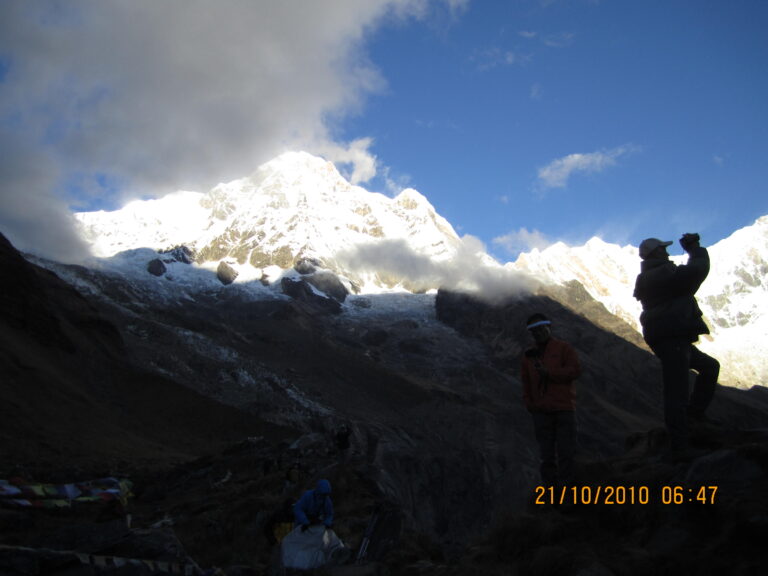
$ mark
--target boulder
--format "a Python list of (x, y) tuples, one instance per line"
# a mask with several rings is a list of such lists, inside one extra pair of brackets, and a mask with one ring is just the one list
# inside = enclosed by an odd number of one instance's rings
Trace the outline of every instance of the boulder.
[(303, 275), (312, 274), (316, 272), (317, 268), (322, 267), (322, 263), (318, 259), (305, 257), (297, 260), (294, 266), (294, 268), (298, 273)]
[(285, 277), (281, 281), (282, 292), (298, 301), (307, 303), (320, 310), (328, 313), (337, 314), (341, 313), (341, 306), (339, 302), (331, 298), (316, 293), (310, 285), (305, 280), (295, 280)]
[(166, 273), (167, 269), (163, 261), (157, 258), (150, 261), (147, 266), (147, 271), (151, 274), (158, 277), (163, 275)]
[(226, 261), (221, 261), (217, 268), (217, 277), (222, 284), (228, 285), (234, 282), (238, 275), (238, 272), (230, 265)]
[(306, 277), (305, 280), (324, 293), (338, 302), (343, 303), (349, 293), (347, 289), (336, 275), (327, 271), (323, 271), (312, 274)]

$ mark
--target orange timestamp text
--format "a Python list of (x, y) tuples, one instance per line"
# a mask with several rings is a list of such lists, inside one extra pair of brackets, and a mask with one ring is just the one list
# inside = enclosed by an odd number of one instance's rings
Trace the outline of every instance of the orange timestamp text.
[(626, 485), (566, 486), (553, 486), (535, 486), (535, 504), (540, 505), (630, 505), (635, 504), (646, 505), (650, 504), (677, 505), (692, 503), (707, 505), (715, 504), (718, 487), (713, 485), (689, 487), (680, 485), (665, 485), (658, 487)]

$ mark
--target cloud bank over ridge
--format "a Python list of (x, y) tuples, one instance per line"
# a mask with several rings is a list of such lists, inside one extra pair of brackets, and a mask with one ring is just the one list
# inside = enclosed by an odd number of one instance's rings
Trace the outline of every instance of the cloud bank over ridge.
[(531, 292), (535, 288), (536, 281), (526, 273), (497, 265), (488, 265), (485, 247), (480, 239), (466, 234), (461, 239), (456, 252), (449, 260), (437, 261), (412, 249), (405, 240), (387, 240), (358, 246), (335, 255), (336, 260), (346, 268), (360, 273), (375, 272), (401, 278), (410, 284), (409, 288), (422, 289), (437, 287), (454, 291), (471, 293), (491, 302), (522, 296)]

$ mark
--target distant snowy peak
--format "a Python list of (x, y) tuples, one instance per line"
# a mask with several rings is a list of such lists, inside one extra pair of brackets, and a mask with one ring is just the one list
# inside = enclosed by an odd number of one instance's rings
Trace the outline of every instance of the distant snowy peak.
[(158, 247), (179, 244), (179, 239), (186, 238), (195, 230), (208, 225), (207, 213), (202, 204), (204, 195), (196, 192), (180, 191), (158, 199), (131, 202), (118, 211), (83, 212), (75, 214), (83, 236), (90, 244), (93, 254), (101, 257), (110, 256), (126, 250), (143, 247)]
[[(722, 365), (721, 380), (738, 386), (765, 382), (768, 377), (768, 315), (768, 216), (763, 216), (752, 224), (735, 232), (730, 236), (708, 247), (711, 261), (710, 274), (697, 293), (697, 300), (712, 331), (712, 337), (703, 338), (702, 349), (718, 358)], [(583, 246), (571, 247), (559, 243), (544, 249), (522, 254), (511, 266), (515, 269), (528, 272), (545, 282), (559, 284), (575, 280), (581, 283), (590, 295), (639, 331), (640, 304), (633, 297), (634, 281), (641, 268), (637, 247), (612, 245), (594, 237)], [(684, 264), (686, 256), (674, 256), (673, 261)]]
[(636, 248), (629, 246), (622, 247), (607, 243), (596, 237), (579, 247), (570, 247), (563, 243), (559, 242), (543, 250), (534, 249), (531, 253), (522, 253), (513, 265), (514, 268), (531, 274), (546, 283), (562, 284), (574, 280), (578, 280), (594, 298), (604, 304), (608, 310), (626, 321), (631, 325), (636, 326), (639, 307), (627, 287), (634, 284), (634, 280), (639, 270), (639, 262)]
[(624, 283), (635, 276), (638, 270), (637, 257), (637, 249), (631, 246), (622, 247), (607, 243), (595, 236), (582, 247), (570, 247), (561, 242), (552, 245), (542, 251), (535, 249), (530, 253), (522, 253), (515, 264), (550, 281), (561, 282), (573, 279), (598, 280), (609, 279)]
[(303, 152), (288, 152), (261, 166), (252, 176), (217, 185), (209, 193), (179, 192), (157, 200), (136, 201), (115, 212), (76, 213), (86, 239), (90, 241), (97, 256), (111, 256), (122, 251), (144, 247), (160, 250), (183, 244), (195, 249), (200, 262), (210, 262), (225, 259), (259, 268), (275, 265), (289, 269), (298, 258), (307, 257), (330, 262), (339, 253), (358, 246), (390, 240), (402, 241), (415, 252), (437, 260), (449, 259), (457, 252), (460, 240), (450, 224), (436, 212), (426, 198), (413, 189), (403, 190), (395, 199), (351, 185), (330, 162)]
[(712, 265), (710, 276), (699, 291), (699, 298), (712, 311), (718, 325), (722, 327), (742, 326), (762, 317), (768, 318), (766, 311), (768, 303), (768, 216), (763, 216), (752, 225), (741, 229), (714, 245), (710, 250)]
[[(764, 315), (768, 294), (768, 216), (763, 216), (753, 224), (737, 231), (727, 238), (709, 247), (712, 271), (698, 292), (698, 297), (713, 323), (725, 329)], [(637, 248), (629, 245), (622, 247), (594, 238), (582, 246), (570, 247), (560, 242), (544, 249), (522, 254), (513, 265), (518, 269), (531, 273), (544, 281), (559, 284), (572, 280), (580, 281), (592, 296), (603, 303), (612, 311), (636, 326), (640, 308), (632, 296), (635, 279), (640, 270), (640, 261)], [(687, 258), (675, 256), (672, 260), (682, 264)]]

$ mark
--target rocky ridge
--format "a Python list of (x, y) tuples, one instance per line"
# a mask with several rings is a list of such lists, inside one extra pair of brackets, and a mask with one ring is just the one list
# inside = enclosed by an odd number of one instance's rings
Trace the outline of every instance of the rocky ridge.
[[(610, 573), (635, 575), (650, 565), (679, 569), (680, 561), (666, 544), (672, 533), (674, 546), (713, 545), (703, 562), (729, 562), (747, 575), (759, 558), (747, 540), (730, 551), (723, 542), (758, 526), (766, 500), (758, 488), (766, 475), (760, 428), (768, 426), (768, 400), (758, 393), (720, 388), (712, 413), (726, 423), (725, 433), (697, 435), (697, 452), (676, 465), (659, 462), (659, 374), (653, 356), (589, 322), (578, 307), (596, 305), (581, 292), (569, 295), (569, 308), (546, 294), (522, 295), (495, 306), (458, 293), (347, 296), (339, 314), (329, 314), (313, 303), (269, 292), (268, 299), (210, 280), (215, 289), (184, 293), (183, 298), (147, 300), (111, 275), (75, 267), (69, 273), (86, 279), (90, 292), (83, 296), (49, 272), (30, 264), (3, 242), (0, 265), (11, 273), (13, 296), (1, 310), (3, 407), (0, 431), (5, 445), (1, 475), (48, 483), (110, 475), (133, 478), (132, 526), (127, 528), (119, 510), (76, 509), (60, 514), (0, 510), (0, 566), (10, 574), (55, 574), (80, 566), (74, 574), (101, 574), (103, 570), (56, 551), (77, 550), (100, 555), (223, 567), (229, 575), (268, 572), (275, 548), (271, 530), (283, 507), (322, 474), (336, 486), (339, 536), (355, 549), (374, 508), (391, 509), (392, 529), (367, 565), (340, 567), (338, 574), (460, 574), (483, 573), (572, 574), (601, 565)], [(694, 508), (647, 507), (558, 509), (534, 503), (537, 471), (530, 419), (522, 407), (516, 369), (526, 339), (523, 320), (535, 308), (552, 316), (558, 334), (576, 345), (586, 370), (580, 383), (579, 420), (583, 482), (661, 484), (686, 481), (730, 483), (722, 504), (704, 511), (720, 528), (704, 539), (694, 529), (702, 514)], [(332, 435), (342, 422), (352, 430), (350, 455), (339, 455)], [(149, 569), (136, 567), (125, 574), (147, 574)], [(620, 559), (627, 552), (635, 559), (630, 566)], [(612, 534), (621, 525), (625, 538)], [(566, 538), (562, 525), (574, 528)]]

